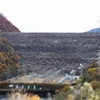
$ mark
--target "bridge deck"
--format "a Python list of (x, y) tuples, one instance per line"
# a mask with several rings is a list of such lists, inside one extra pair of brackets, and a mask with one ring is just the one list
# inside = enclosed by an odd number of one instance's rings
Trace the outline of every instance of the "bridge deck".
[(43, 83), (1, 83), (0, 86), (0, 91), (11, 91), (12, 89), (16, 90), (21, 89), (19, 90), (24, 90), (25, 89), (27, 91), (42, 91), (40, 90), (45, 91), (55, 91), (57, 88), (57, 90), (61, 90), (62, 88), (66, 86), (66, 84), (51, 84), (47, 83), (49, 84)]

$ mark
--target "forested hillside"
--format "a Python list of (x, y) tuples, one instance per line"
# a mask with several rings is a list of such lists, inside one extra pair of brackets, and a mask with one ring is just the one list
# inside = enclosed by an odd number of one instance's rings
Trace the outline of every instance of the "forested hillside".
[(4, 17), (1, 13), (0, 16), (0, 31), (5, 32), (19, 32), (21, 31), (8, 20), (6, 19), (8, 18)]
[(17, 69), (19, 65), (18, 66), (18, 62), (20, 58), (20, 57), (14, 50), (8, 42), (6, 38), (5, 37), (1, 37), (0, 40), (0, 78), (2, 79), (7, 73), (5, 72), (9, 71), (9, 72)]

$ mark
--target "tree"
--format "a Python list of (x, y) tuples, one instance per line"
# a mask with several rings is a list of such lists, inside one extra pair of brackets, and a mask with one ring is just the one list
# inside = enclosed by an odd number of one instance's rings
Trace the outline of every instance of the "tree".
[(2, 39), (1, 37), (1, 41), (5, 43), (7, 42), (7, 40), (4, 36)]

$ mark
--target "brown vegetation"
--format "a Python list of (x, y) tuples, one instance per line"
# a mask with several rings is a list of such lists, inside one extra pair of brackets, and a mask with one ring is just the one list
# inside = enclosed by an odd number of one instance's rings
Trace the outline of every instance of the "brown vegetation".
[(13, 70), (17, 68), (18, 68), (19, 64), (18, 66), (18, 61), (20, 60), (20, 56), (19, 55), (15, 53), (14, 49), (11, 47), (7, 41), (8, 40), (4, 37), (0, 38), (0, 78), (1, 78), (6, 74), (8, 74), (4, 72), (8, 70)]
[(0, 16), (0, 31), (5, 32), (20, 32), (20, 30), (16, 27), (9, 21), (8, 21), (6, 17), (4, 17), (1, 13)]

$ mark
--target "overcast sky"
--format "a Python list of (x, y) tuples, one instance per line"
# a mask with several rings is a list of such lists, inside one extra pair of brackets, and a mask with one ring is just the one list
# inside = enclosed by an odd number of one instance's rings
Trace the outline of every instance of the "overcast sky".
[(100, 26), (99, 22), (97, 25), (97, 23), (100, 19), (100, 0), (0, 0), (0, 13), (1, 13), (10, 21), (17, 27), (19, 28), (21, 32), (83, 32), (96, 27), (98, 27)]

